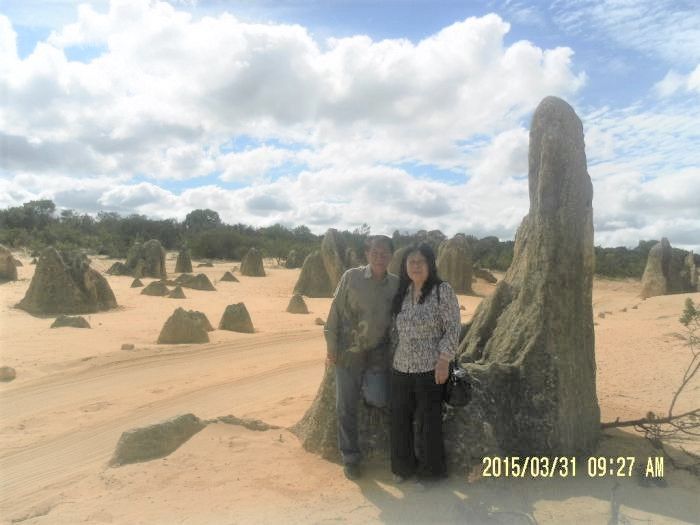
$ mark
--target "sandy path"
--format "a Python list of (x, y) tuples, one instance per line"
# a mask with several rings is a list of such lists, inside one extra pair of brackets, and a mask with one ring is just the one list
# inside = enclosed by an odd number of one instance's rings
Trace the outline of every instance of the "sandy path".
[[(124, 360), (110, 361), (67, 376), (48, 376), (5, 394), (2, 405), (12, 406), (14, 414), (30, 414), (44, 420), (47, 428), (53, 428), (49, 415), (61, 415), (55, 426), (57, 430), (65, 429), (65, 417), (76, 417), (76, 424), (68, 431), (10, 451), (3, 445), (0, 460), (0, 509), (28, 507), (41, 498), (39, 490), (65, 485), (108, 460), (121, 433), (127, 429), (148, 424), (185, 412), (193, 412), (200, 417), (208, 418), (229, 414), (263, 417), (269, 422), (287, 424), (292, 422), (274, 416), (274, 407), (282, 401), (286, 406), (298, 401), (307, 405), (322, 374), (323, 362), (319, 355), (321, 338), (313, 331), (293, 334), (264, 334), (238, 344), (222, 344), (197, 351), (181, 347), (174, 351)], [(63, 413), (67, 407), (85, 406), (85, 399), (90, 399), (92, 406), (115, 406), (109, 401), (124, 395), (125, 384), (139, 396), (151, 389), (157, 376), (166, 377), (171, 391), (165, 398), (135, 405), (126, 402), (126, 408), (105, 413), (100, 421), (80, 421), (80, 416)], [(302, 344), (304, 351), (288, 355), (289, 343)], [(237, 367), (230, 367), (233, 357)]]

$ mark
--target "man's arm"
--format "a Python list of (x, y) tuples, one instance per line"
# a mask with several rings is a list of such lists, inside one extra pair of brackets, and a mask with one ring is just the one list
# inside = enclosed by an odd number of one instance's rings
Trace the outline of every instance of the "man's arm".
[(327, 346), (327, 359), (331, 362), (335, 363), (338, 355), (338, 337), (341, 324), (341, 317), (346, 306), (347, 288), (349, 279), (347, 270), (342, 276), (340, 281), (336, 289), (326, 323), (324, 327), (324, 334)]

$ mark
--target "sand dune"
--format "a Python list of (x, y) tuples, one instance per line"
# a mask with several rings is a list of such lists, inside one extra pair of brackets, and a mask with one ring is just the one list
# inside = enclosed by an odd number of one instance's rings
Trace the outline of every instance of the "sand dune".
[[(314, 324), (315, 317), (326, 318), (329, 299), (306, 299), (311, 314), (296, 315), (285, 312), (299, 270), (281, 269), (266, 261), (267, 278), (240, 277), (240, 284), (217, 281), (235, 263), (218, 261), (213, 268), (196, 268), (210, 277), (217, 289), (216, 293), (186, 289), (187, 300), (142, 296), (129, 277), (108, 276), (121, 308), (89, 316), (91, 330), (70, 328), (48, 329), (53, 318), (36, 318), (12, 307), (25, 293), (34, 268), (21, 256), (20, 281), (0, 285), (0, 363), (17, 369), (17, 380), (0, 386), (0, 517), (4, 522), (43, 523), (373, 523), (529, 523), (527, 514), (541, 523), (606, 523), (610, 516), (613, 491), (622, 517), (654, 523), (694, 523), (700, 515), (698, 480), (683, 472), (666, 470), (667, 487), (642, 487), (633, 479), (592, 479), (583, 473), (569, 480), (540, 480), (466, 479), (457, 475), (437, 489), (419, 493), (412, 485), (393, 486), (386, 466), (374, 465), (359, 485), (345, 480), (338, 466), (303, 451), (295, 437), (284, 429), (256, 432), (225, 424), (212, 424), (166, 458), (118, 468), (105, 467), (121, 432), (189, 411), (204, 419), (230, 414), (256, 418), (285, 427), (297, 421), (313, 399), (323, 371), (325, 350), (321, 327)], [(604, 420), (641, 417), (649, 410), (664, 413), (690, 355), (673, 333), (682, 330), (677, 320), (688, 295), (700, 303), (700, 293), (638, 299), (639, 281), (594, 281), (598, 394)], [(244, 301), (256, 328), (255, 335), (214, 330), (207, 345), (155, 345), (163, 322), (177, 306), (203, 311), (216, 327), (226, 304)], [(647, 443), (632, 432), (610, 431), (602, 438), (599, 453), (608, 456), (631, 454), (645, 457), (654, 453)], [(464, 321), (469, 319), (482, 298), (459, 295)], [(697, 382), (679, 403), (677, 410), (697, 407), (700, 393)], [(92, 266), (103, 271), (115, 261), (96, 257)], [(477, 293), (488, 295), (494, 286), (478, 282)], [(120, 350), (121, 343), (134, 343), (135, 350)], [(174, 259), (168, 259), (168, 272), (174, 271)]]

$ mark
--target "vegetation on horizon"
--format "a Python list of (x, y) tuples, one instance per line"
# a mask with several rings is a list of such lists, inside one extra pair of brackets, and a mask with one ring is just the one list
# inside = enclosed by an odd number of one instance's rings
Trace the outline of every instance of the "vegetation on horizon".
[[(52, 200), (35, 200), (19, 206), (0, 210), (0, 243), (12, 248), (25, 248), (34, 253), (51, 244), (60, 250), (73, 250), (80, 249), (116, 258), (125, 258), (130, 247), (136, 242), (158, 239), (166, 250), (176, 250), (186, 246), (195, 258), (226, 259), (240, 260), (250, 247), (260, 248), (264, 255), (283, 261), (293, 248), (304, 256), (320, 246), (322, 235), (316, 235), (305, 225), (289, 228), (280, 224), (256, 228), (241, 223), (230, 225), (223, 222), (216, 211), (208, 209), (192, 210), (181, 223), (174, 219), (151, 219), (143, 215), (135, 214), (124, 216), (114, 212), (99, 212), (96, 216), (67, 209), (58, 211)], [(595, 248), (596, 274), (614, 278), (641, 278), (650, 249), (657, 240), (640, 241), (637, 247)], [(504, 272), (512, 261), (514, 242), (500, 240), (493, 235), (480, 239), (467, 234), (476, 265)], [(397, 248), (420, 239), (438, 244), (446, 236), (435, 229), (431, 232), (421, 231), (411, 234), (394, 231), (393, 238)], [(366, 224), (354, 230), (340, 232), (346, 243), (361, 255), (363, 251), (363, 241), (371, 232)], [(682, 259), (688, 252), (673, 248), (673, 257)]]

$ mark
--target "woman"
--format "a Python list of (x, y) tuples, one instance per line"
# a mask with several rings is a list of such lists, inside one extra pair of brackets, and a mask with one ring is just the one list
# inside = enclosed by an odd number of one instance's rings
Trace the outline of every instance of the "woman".
[[(391, 382), (391, 466), (395, 481), (401, 482), (415, 474), (422, 480), (433, 480), (447, 476), (442, 430), (442, 385), (447, 381), (449, 364), (454, 357), (460, 329), (460, 315), (458, 302), (452, 287), (438, 277), (434, 251), (428, 244), (421, 244), (408, 249), (402, 260), (398, 292), (394, 299), (392, 310), (395, 316), (395, 349)], [(418, 421), (417, 435), (414, 442), (414, 420)], [(420, 454), (416, 457), (415, 448), (416, 440)]]

